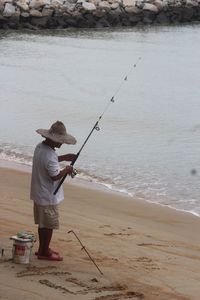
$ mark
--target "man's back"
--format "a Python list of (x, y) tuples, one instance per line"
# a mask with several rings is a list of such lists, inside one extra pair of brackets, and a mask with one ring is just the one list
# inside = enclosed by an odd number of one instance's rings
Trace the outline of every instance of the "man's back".
[(54, 205), (60, 203), (64, 199), (63, 190), (62, 188), (55, 196), (53, 193), (58, 182), (51, 179), (53, 177), (59, 174), (60, 170), (59, 162), (58, 161), (58, 157), (56, 153), (52, 148), (47, 145), (43, 143), (39, 143), (36, 147), (34, 153), (32, 170), (31, 189), (31, 196), (30, 194), (31, 199), (35, 201), (39, 205)]

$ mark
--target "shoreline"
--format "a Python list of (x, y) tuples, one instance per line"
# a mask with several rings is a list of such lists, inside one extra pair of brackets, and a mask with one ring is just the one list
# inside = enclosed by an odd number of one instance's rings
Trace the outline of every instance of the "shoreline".
[[(76, 300), (142, 299), (155, 300), (198, 300), (200, 291), (199, 280), (200, 257), (199, 252), (199, 233), (200, 219), (190, 214), (176, 211), (166, 207), (162, 207), (155, 204), (143, 203), (139, 200), (85, 187), (77, 186), (68, 182), (64, 187), (65, 193), (65, 199), (60, 206), (60, 229), (54, 232), (52, 243), (52, 247), (60, 252), (64, 259), (61, 263), (46, 261), (39, 261), (33, 253), (37, 250), (38, 240), (34, 245), (33, 251), (30, 260), (30, 264), (15, 264), (11, 261), (12, 249), (12, 243), (8, 238), (22, 230), (38, 231), (33, 222), (32, 203), (29, 199), (30, 181), (30, 173), (0, 167), (1, 209), (2, 216), (0, 220), (1, 231), (0, 236), (0, 241), (3, 245), (5, 254), (0, 259), (0, 287), (2, 299), (15, 300), (17, 295), (19, 299), (25, 298), (32, 300), (36, 298), (40, 300), (47, 298), (53, 300), (61, 299)], [(73, 235), (68, 233), (71, 229), (76, 233), (103, 273), (102, 276), (88, 258)]]
[[(134, 196), (128, 194), (128, 193), (124, 192), (110, 188), (103, 184), (95, 182), (91, 182), (81, 178), (77, 178), (74, 180), (69, 177), (68, 176), (67, 181), (67, 183), (65, 180), (64, 186), (69, 183), (69, 184), (74, 186), (77, 187), (81, 187), (92, 190), (97, 191), (101, 191), (107, 193), (111, 193), (111, 194), (129, 198), (134, 200)], [(0, 169), (5, 168), (10, 170), (14, 170), (21, 171), (27, 173), (31, 173), (31, 166), (29, 166), (25, 164), (20, 163), (11, 161), (8, 161), (0, 159)], [(188, 211), (184, 209), (178, 209), (170, 205), (165, 205), (160, 203), (145, 199), (141, 200), (142, 199), (138, 200), (136, 201), (138, 201), (155, 205), (157, 205), (164, 208), (168, 208), (175, 211), (192, 215), (198, 218), (200, 217), (198, 213), (190, 211)]]

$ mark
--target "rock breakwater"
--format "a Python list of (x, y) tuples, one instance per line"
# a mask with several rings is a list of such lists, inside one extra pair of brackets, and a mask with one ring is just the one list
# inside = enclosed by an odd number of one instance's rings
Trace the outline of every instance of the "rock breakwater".
[(11, 28), (15, 29), (22, 28), (36, 29), (43, 28), (65, 28), (69, 27), (86, 28), (97, 28), (123, 26), (134, 26), (140, 24), (169, 24), (200, 21), (200, 0), (114, 0), (41, 0), (0, 0), (0, 29), (6, 29)]

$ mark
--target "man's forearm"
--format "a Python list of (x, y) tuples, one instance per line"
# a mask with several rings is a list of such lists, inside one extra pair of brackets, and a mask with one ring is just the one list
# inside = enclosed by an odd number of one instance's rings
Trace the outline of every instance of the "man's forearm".
[(66, 156), (68, 155), (60, 155), (59, 157), (58, 155), (58, 160), (59, 162), (66, 161)]
[(76, 155), (77, 154), (72, 154), (71, 153), (67, 154), (58, 156), (58, 160), (59, 162), (66, 161), (71, 161), (75, 159)]

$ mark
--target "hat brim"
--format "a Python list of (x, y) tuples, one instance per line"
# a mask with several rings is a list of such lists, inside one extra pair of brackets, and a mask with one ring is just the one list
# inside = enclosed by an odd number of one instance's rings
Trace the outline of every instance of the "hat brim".
[(55, 142), (63, 144), (65, 143), (66, 144), (74, 144), (72, 145), (76, 144), (76, 139), (72, 135), (68, 134), (63, 135), (53, 134), (48, 130), (44, 129), (39, 129), (35, 131), (37, 132), (37, 133), (46, 138), (48, 138)]

